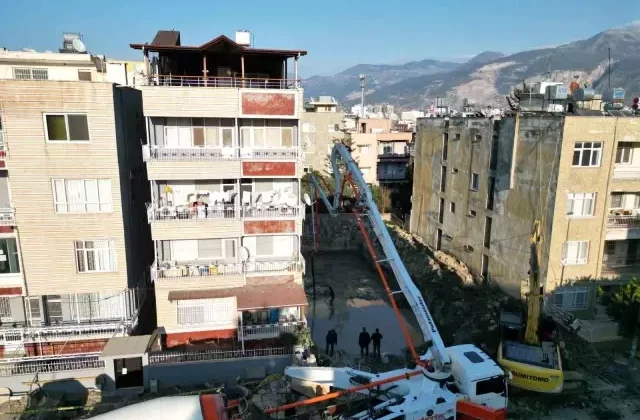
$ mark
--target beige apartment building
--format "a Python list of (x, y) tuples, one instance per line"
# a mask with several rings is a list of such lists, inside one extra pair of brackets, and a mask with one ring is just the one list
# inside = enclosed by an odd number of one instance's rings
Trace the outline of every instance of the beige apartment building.
[(304, 166), (304, 171), (315, 170), (327, 174), (330, 170), (329, 156), (334, 143), (342, 141), (345, 137), (344, 130), (344, 122), (345, 114), (342, 112), (338, 112), (338, 104), (334, 97), (327, 96), (321, 96), (317, 98), (312, 98), (304, 105), (304, 111), (301, 116), (301, 144), (305, 153)]
[(237, 32), (235, 41), (223, 35), (199, 46), (182, 46), (179, 31), (159, 31), (151, 43), (131, 44), (132, 48), (142, 51), (146, 63), (144, 84), (141, 88), (148, 136), (143, 146), (152, 197), (147, 207), (155, 253), (152, 274), (155, 284), (158, 328), (165, 347), (174, 347), (190, 343), (206, 343), (213, 340), (230, 348), (245, 348), (278, 338), (284, 332), (291, 332), (305, 324), (306, 298), (302, 283), (305, 264), (300, 252), (300, 239), (305, 211), (300, 195), (304, 156), (299, 139), (300, 121), (303, 110), (303, 92), (296, 77), (287, 78), (289, 65), (297, 76), (297, 61), (306, 51), (260, 49), (251, 47), (249, 32)]
[(471, 268), (474, 274), (495, 283), (514, 296), (523, 297), (528, 288), (529, 242), (534, 220), (543, 222), (543, 247), (542, 276), (548, 303), (580, 315), (591, 316), (596, 293), (593, 283), (575, 282), (585, 277), (599, 278), (602, 286), (620, 283), (640, 274), (640, 159), (640, 120), (630, 112), (618, 111), (607, 112), (576, 109), (570, 113), (522, 112), (506, 118), (424, 118), (418, 120), (411, 219), (411, 231), (429, 244), (454, 255)]
[(28, 80), (0, 80), (0, 130), (3, 148), (0, 169), (0, 346), (3, 357), (53, 355), (63, 353), (99, 352), (110, 337), (134, 333), (139, 326), (139, 310), (146, 297), (148, 272), (147, 264), (151, 261), (149, 229), (144, 225), (144, 204), (148, 189), (144, 189), (146, 178), (139, 143), (145, 136), (140, 92), (110, 83), (82, 81)]

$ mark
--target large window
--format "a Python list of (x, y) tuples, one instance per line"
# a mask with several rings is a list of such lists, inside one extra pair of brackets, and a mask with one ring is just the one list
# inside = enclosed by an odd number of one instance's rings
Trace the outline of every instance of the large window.
[(590, 167), (596, 167), (600, 166), (602, 147), (602, 142), (576, 142), (575, 145), (572, 164), (573, 166)]
[(291, 126), (282, 126), (280, 122), (276, 120), (246, 120), (240, 128), (240, 139), (241, 147), (246, 148), (290, 148), (295, 146), (296, 142), (294, 136), (294, 128)]
[(14, 79), (27, 80), (48, 80), (48, 69), (44, 68), (13, 68)]
[(80, 180), (58, 179), (53, 179), (53, 186), (54, 204), (56, 212), (61, 213), (79, 213), (112, 212), (112, 202), (111, 179), (84, 179)]
[(113, 240), (91, 240), (89, 241), (75, 241), (75, 247), (77, 266), (78, 273), (95, 272), (104, 272), (117, 271), (115, 247)]
[(12, 320), (12, 316), (10, 302), (10, 298), (8, 297), (0, 297), (0, 321), (5, 322), (13, 321)]
[(20, 267), (18, 253), (17, 242), (16, 238), (0, 238), (0, 274), (9, 274), (20, 273)]
[(234, 328), (237, 321), (236, 304), (236, 297), (230, 297), (228, 298), (182, 300), (177, 300), (177, 321), (179, 325), (200, 325), (205, 324), (220, 327), (229, 327)]
[(47, 295), (46, 298), (46, 305), (47, 321), (52, 324), (58, 324), (63, 322), (62, 299), (60, 295)]
[(82, 142), (86, 142), (90, 140), (87, 115), (85, 114), (45, 114), (45, 125), (46, 137), (49, 142), (75, 141)]
[(279, 235), (275, 236), (248, 236), (243, 238), (243, 244), (249, 251), (250, 256), (254, 256), (258, 258), (268, 258), (286, 259), (288, 260), (296, 257), (298, 250), (296, 238), (295, 236), (285, 235)]
[(553, 294), (554, 305), (569, 310), (574, 310), (585, 309), (588, 305), (589, 287), (567, 287), (569, 288), (556, 289)]
[(164, 136), (165, 146), (169, 148), (189, 148), (194, 147), (217, 148), (229, 148), (234, 146), (234, 123), (232, 119), (203, 118), (168, 118), (164, 130)]
[(563, 244), (562, 259), (562, 265), (571, 265), (586, 264), (588, 259), (589, 243), (588, 241), (568, 241)]
[(619, 142), (616, 152), (616, 157), (615, 164), (630, 164), (631, 162), (633, 150), (633, 143), (629, 142)]
[(202, 239), (200, 240), (182, 240), (162, 241), (163, 257), (164, 260), (171, 260), (183, 263), (192, 262), (205, 261), (209, 262), (216, 261), (236, 262), (236, 239)]
[(567, 215), (570, 217), (585, 217), (594, 215), (596, 193), (568, 193)]

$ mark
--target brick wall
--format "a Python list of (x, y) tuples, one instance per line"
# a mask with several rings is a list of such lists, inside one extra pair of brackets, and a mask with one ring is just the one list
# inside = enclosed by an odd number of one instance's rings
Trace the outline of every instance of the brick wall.
[(237, 329), (230, 329), (228, 330), (201, 331), (178, 333), (172, 333), (166, 334), (163, 338), (166, 347), (170, 348), (187, 344), (203, 343), (209, 340), (220, 339), (226, 339), (235, 338), (237, 334)]
[(108, 339), (100, 339), (98, 340), (88, 340), (70, 341), (66, 342), (62, 341), (58, 342), (36, 343), (25, 343), (24, 346), (26, 356), (48, 356), (60, 354), (71, 354), (82, 353), (101, 352), (104, 348)]

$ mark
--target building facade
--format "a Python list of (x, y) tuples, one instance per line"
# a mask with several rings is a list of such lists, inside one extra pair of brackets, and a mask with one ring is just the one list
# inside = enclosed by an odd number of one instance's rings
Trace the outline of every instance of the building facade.
[(301, 116), (301, 144), (305, 154), (304, 167), (305, 171), (314, 170), (327, 174), (330, 170), (329, 156), (334, 143), (341, 141), (345, 138), (344, 129), (344, 120), (345, 114), (337, 110), (337, 101), (332, 97), (321, 96), (317, 98), (311, 98), (305, 105), (305, 109)]
[(305, 264), (300, 252), (300, 239), (305, 209), (299, 196), (304, 157), (299, 138), (303, 93), (298, 80), (287, 78), (287, 67), (291, 61), (297, 74), (297, 60), (305, 51), (254, 49), (241, 31), (234, 41), (222, 35), (198, 47), (182, 46), (178, 31), (159, 31), (152, 43), (132, 44), (132, 48), (142, 50), (147, 64), (145, 83), (141, 86), (148, 137), (143, 147), (149, 175), (151, 196), (147, 211), (155, 250), (154, 274), (158, 327), (166, 348), (218, 340), (232, 346), (249, 346), (262, 339), (276, 339), (283, 332), (291, 332), (305, 323), (304, 313), (307, 302), (302, 283)]
[(108, 83), (81, 81), (25, 80), (0, 80), (0, 128), (4, 147), (0, 164), (0, 218), (0, 347), (5, 358), (20, 355), (34, 356), (101, 351), (109, 337), (134, 333), (139, 326), (141, 305), (145, 302), (149, 275), (147, 261), (151, 261), (149, 228), (143, 224), (145, 214), (146, 174), (138, 144), (145, 136), (140, 91)]
[(605, 115), (601, 111), (556, 114), (539, 112), (521, 113), (507, 118), (427, 118), (418, 120), (411, 219), (411, 231), (433, 247), (451, 253), (467, 265), (475, 275), (493, 281), (512, 296), (523, 297), (527, 293), (530, 250), (529, 242), (534, 220), (540, 220), (543, 225), (543, 259), (541, 266), (545, 292), (557, 306), (572, 312), (588, 312), (595, 296), (593, 284), (578, 281), (586, 277), (605, 278), (600, 284), (614, 284), (640, 274), (636, 245), (640, 232), (638, 221), (640, 165), (633, 153), (640, 144), (640, 120), (624, 113)]

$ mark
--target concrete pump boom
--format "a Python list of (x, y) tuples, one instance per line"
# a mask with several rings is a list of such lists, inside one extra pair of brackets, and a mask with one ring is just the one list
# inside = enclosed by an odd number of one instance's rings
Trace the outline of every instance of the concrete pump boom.
[[(343, 169), (349, 175), (359, 191), (358, 201), (356, 205), (363, 208), (380, 243), (385, 255), (385, 261), (390, 265), (399, 285), (411, 308), (415, 315), (425, 340), (430, 346), (432, 354), (432, 363), (437, 371), (442, 374), (450, 374), (451, 364), (449, 355), (426, 304), (420, 292), (414, 284), (401, 259), (389, 234), (378, 209), (372, 197), (371, 192), (358, 167), (345, 145), (337, 143), (332, 150), (331, 157), (335, 189), (332, 204), (329, 200), (318, 181), (315, 177), (311, 177), (313, 183), (325, 205), (331, 214), (336, 214), (340, 205), (345, 177), (339, 170)], [(427, 354), (420, 358), (426, 360)]]

